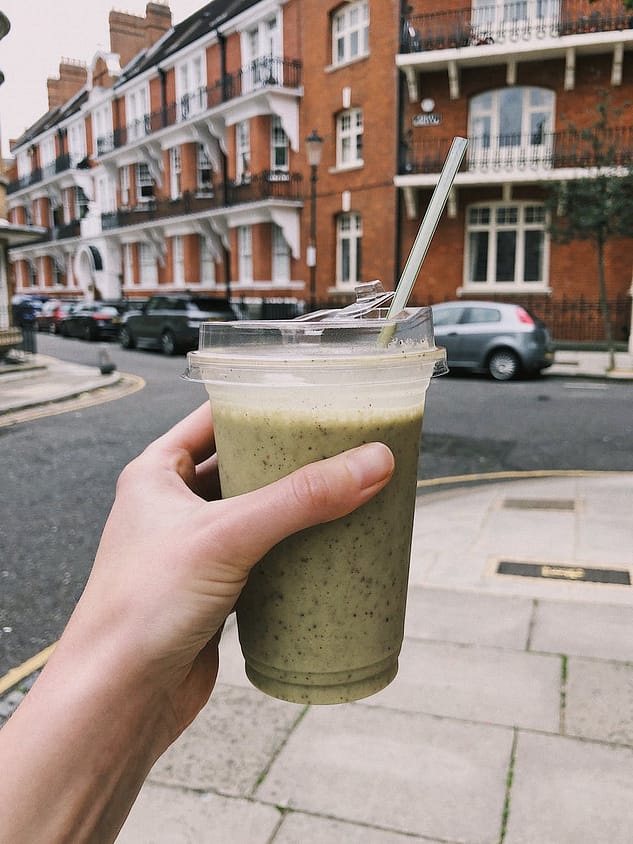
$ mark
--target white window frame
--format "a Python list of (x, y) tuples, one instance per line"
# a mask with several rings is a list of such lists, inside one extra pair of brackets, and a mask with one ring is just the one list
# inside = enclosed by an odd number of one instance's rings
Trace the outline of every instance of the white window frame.
[[(468, 130), (469, 144), (468, 161), (471, 169), (494, 167), (513, 167), (535, 164), (547, 167), (551, 166), (554, 121), (556, 104), (554, 91), (536, 86), (513, 86), (488, 91), (474, 96), (469, 103), (469, 126)], [(520, 94), (520, 128), (504, 125), (504, 100)], [(546, 102), (537, 102), (542, 97)]]
[(363, 58), (369, 54), (369, 0), (356, 0), (356, 2), (347, 3), (333, 14), (331, 23), (332, 45), (332, 65), (335, 66), (349, 63)]
[(114, 150), (114, 140), (111, 102), (109, 101), (97, 107), (93, 112), (91, 116), (93, 129), (94, 147), (98, 155)]
[(126, 208), (130, 206), (130, 170), (129, 165), (124, 165), (119, 169), (120, 191), (120, 199), (121, 207)]
[(560, 0), (509, 0), (477, 0), (473, 0), (472, 9), (471, 30), (476, 43), (490, 38), (497, 42), (518, 36), (524, 38), (537, 37), (542, 38), (544, 34), (554, 34), (556, 25), (560, 18)]
[(281, 12), (269, 15), (243, 32), (242, 31), (241, 46), (243, 62), (242, 67), (242, 92), (248, 92), (264, 85), (277, 84), (282, 84), (283, 66), (281, 60), (283, 56), (283, 32)]
[(19, 152), (16, 157), (18, 177), (21, 180), (30, 178), (31, 172), (31, 159), (27, 151)]
[(75, 186), (73, 189), (74, 220), (81, 220), (89, 212), (89, 201), (79, 186)]
[(272, 175), (287, 174), (289, 169), (289, 139), (284, 129), (281, 118), (274, 113), (271, 117), (271, 134), (270, 145), (271, 151), (270, 170)]
[(243, 182), (250, 181), (251, 171), (250, 167), (251, 159), (250, 130), (250, 125), (248, 119), (235, 124), (236, 164), (236, 182)]
[(215, 268), (215, 260), (206, 237), (199, 235), (199, 242), (200, 270), (200, 280), (202, 285), (209, 286), (214, 286), (216, 281)]
[(132, 245), (130, 242), (123, 245), (123, 285), (127, 287), (133, 286), (134, 282), (134, 261)]
[(177, 111), (176, 118), (177, 122), (185, 121), (207, 109), (206, 60), (206, 54), (204, 50), (188, 56), (187, 58), (176, 65), (175, 70)]
[(291, 274), (291, 258), (290, 249), (283, 232), (282, 228), (273, 222), (271, 228), (271, 279), (274, 283), (283, 284), (290, 282)]
[[(144, 162), (138, 162), (136, 165), (136, 200), (137, 204), (143, 204), (153, 201), (154, 195), (155, 184), (148, 165)], [(152, 190), (151, 195), (148, 193), (150, 186)]]
[(237, 227), (238, 263), (238, 277), (241, 284), (249, 283), (253, 281), (253, 259), (252, 236), (252, 226), (246, 225)]
[(127, 143), (145, 136), (151, 132), (150, 117), (150, 110), (149, 106), (150, 100), (148, 82), (127, 92), (125, 96), (126, 121), (127, 131)]
[(54, 135), (49, 135), (41, 140), (39, 143), (40, 161), (40, 167), (44, 177), (54, 175), (55, 171), (56, 152)]
[(355, 211), (338, 215), (336, 226), (336, 283), (338, 287), (349, 288), (360, 282), (360, 262), (359, 257), (362, 247), (362, 216)]
[(81, 119), (69, 124), (67, 132), (68, 144), (68, 148), (71, 164), (73, 168), (86, 157), (87, 153), (85, 124), (85, 120)]
[[(543, 202), (524, 200), (526, 201), (476, 203), (467, 207), (466, 212), (463, 289), (467, 291), (483, 291), (504, 293), (534, 291), (541, 292), (549, 290), (549, 261), (550, 241), (547, 231), (547, 216)], [(514, 280), (497, 281), (497, 243), (500, 232), (516, 232), (514, 264)], [(542, 232), (541, 279), (525, 280), (526, 232)], [(478, 281), (473, 280), (474, 270), (474, 257), (473, 239), (470, 234), (487, 232), (486, 278)], [(503, 220), (512, 209), (516, 209), (516, 222)], [(479, 221), (472, 218), (479, 216)]]
[(158, 279), (157, 262), (152, 247), (147, 243), (140, 241), (138, 245), (139, 277), (140, 284), (144, 286), (156, 285)]
[(337, 168), (342, 169), (362, 166), (364, 163), (362, 155), (363, 143), (363, 110), (359, 108), (352, 108), (338, 113), (336, 121), (336, 146)]
[(205, 148), (202, 144), (198, 144), (197, 149), (197, 160), (196, 158), (197, 174), (196, 179), (197, 193), (201, 195), (212, 196), (214, 191), (213, 184), (213, 169), (211, 160)]
[(170, 174), (170, 196), (172, 200), (180, 198), (182, 194), (181, 189), (181, 174), (182, 170), (181, 161), (181, 153), (179, 145), (170, 148), (169, 152)]

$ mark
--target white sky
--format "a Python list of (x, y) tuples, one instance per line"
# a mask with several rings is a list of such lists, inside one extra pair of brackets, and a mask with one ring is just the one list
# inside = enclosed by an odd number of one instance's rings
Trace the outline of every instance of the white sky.
[[(48, 110), (46, 81), (48, 77), (58, 77), (60, 58), (70, 58), (90, 63), (98, 49), (109, 49), (108, 14), (112, 8), (144, 16), (146, 0), (49, 0), (0, 0), (0, 7), (10, 20), (11, 28), (7, 36), (0, 41), (0, 67), (6, 80), (0, 87), (0, 126), (3, 155), (8, 155), (9, 139), (18, 137), (43, 114)], [(173, 24), (178, 23), (206, 4), (207, 0), (169, 0)]]

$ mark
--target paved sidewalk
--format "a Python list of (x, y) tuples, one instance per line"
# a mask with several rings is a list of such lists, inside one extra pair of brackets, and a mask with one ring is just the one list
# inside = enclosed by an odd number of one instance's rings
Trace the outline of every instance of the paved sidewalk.
[[(388, 689), (352, 705), (304, 707), (271, 699), (248, 685), (233, 622), (222, 639), (220, 679), (212, 699), (191, 727), (155, 766), (118, 840), (122, 844), (204, 844), (214, 842), (249, 844), (404, 844), (411, 841), (483, 844), (630, 844), (633, 825), (633, 595), (631, 586), (590, 583), (563, 578), (564, 571), (578, 578), (589, 568), (614, 568), (631, 576), (633, 565), (633, 472), (509, 482), (422, 497), (418, 500), (405, 640), (398, 675)], [(496, 574), (499, 561), (536, 563), (551, 575), (547, 579)]]

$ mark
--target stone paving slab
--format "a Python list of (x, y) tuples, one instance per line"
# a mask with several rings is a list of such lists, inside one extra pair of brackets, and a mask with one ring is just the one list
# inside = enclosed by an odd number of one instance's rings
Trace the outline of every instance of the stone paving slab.
[(534, 601), (520, 597), (502, 597), (470, 591), (462, 591), (432, 588), (413, 587), (409, 590), (405, 628), (405, 633), (408, 637), (456, 643), (485, 645), (493, 647), (524, 650), (527, 644)]
[(568, 661), (567, 672), (565, 722), (567, 735), (600, 740), (607, 742), (633, 746), (633, 665), (629, 664), (572, 658)]
[(471, 646), (465, 646), (406, 639), (402, 650), (398, 675), (386, 689), (367, 699), (366, 705), (439, 715), (484, 723), (529, 728), (558, 733), (560, 725), (561, 660), (557, 657)]
[(573, 656), (592, 657), (609, 660), (633, 661), (633, 606), (626, 606), (579, 603), (552, 602), (539, 602), (536, 608), (531, 639), (531, 650), (564, 654)]
[(291, 812), (286, 815), (278, 831), (273, 840), (274, 844), (404, 844), (417, 841), (427, 844), (443, 844), (435, 839), (424, 837), (399, 834), (366, 826), (340, 822), (295, 812)]
[(235, 799), (154, 785), (148, 783), (143, 788), (117, 840), (117, 844), (203, 844), (207, 842), (234, 842), (238, 844), (268, 844), (281, 820), (281, 813), (275, 808), (250, 801)]
[(633, 750), (560, 737), (521, 733), (518, 739), (505, 844), (630, 844), (633, 839), (633, 802), (631, 798), (633, 778)]
[(294, 731), (256, 792), (257, 798), (297, 810), (326, 815), (333, 819), (359, 822), (389, 830), (454, 841), (498, 842), (513, 733), (509, 728), (464, 723), (412, 713), (400, 712), (354, 704), (348, 706), (312, 707)]
[(227, 795), (246, 797), (251, 795), (259, 779), (303, 712), (303, 706), (278, 701), (252, 688), (243, 688), (217, 684), (209, 702), (193, 723), (156, 763), (150, 774), (150, 780), (155, 783), (221, 792)]

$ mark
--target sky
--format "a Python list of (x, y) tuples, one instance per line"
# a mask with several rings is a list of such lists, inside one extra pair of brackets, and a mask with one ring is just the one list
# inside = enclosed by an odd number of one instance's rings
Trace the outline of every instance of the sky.
[[(4, 73), (5, 81), (0, 87), (0, 126), (2, 155), (9, 155), (9, 138), (17, 138), (31, 125), (48, 110), (46, 79), (59, 76), (59, 62), (62, 57), (90, 63), (98, 49), (109, 49), (108, 16), (111, 8), (144, 16), (146, 0), (40, 0), (0, 0), (0, 8), (9, 19), (11, 28), (7, 36), (0, 41), (0, 69)], [(178, 23), (206, 4), (207, 0), (169, 0), (173, 24)]]

